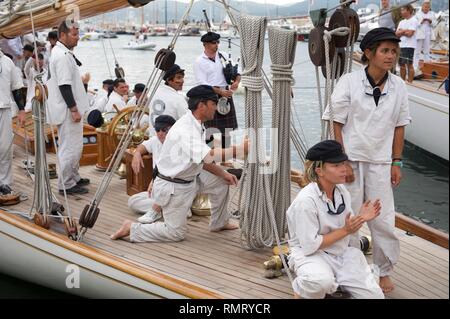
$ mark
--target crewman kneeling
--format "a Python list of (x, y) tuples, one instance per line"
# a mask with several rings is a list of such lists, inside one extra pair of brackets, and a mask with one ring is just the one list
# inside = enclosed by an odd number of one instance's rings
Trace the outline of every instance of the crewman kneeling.
[(343, 153), (341, 145), (335, 141), (328, 140), (318, 143), (309, 150), (306, 157), (305, 170), (305, 177), (310, 183), (302, 189), (293, 202), (287, 212), (287, 217), (290, 239), (289, 244), (291, 251), (289, 258), (289, 266), (298, 275), (292, 284), (296, 298), (319, 299), (335, 292), (339, 285), (344, 292), (348, 292), (353, 298), (370, 299), (383, 299), (384, 295), (362, 252), (357, 248), (349, 247), (350, 234), (355, 233), (366, 222), (379, 217), (381, 206), (379, 200), (365, 202), (356, 216), (352, 210), (350, 194), (342, 184), (345, 183), (347, 155)]
[(217, 107), (218, 97), (211, 86), (201, 85), (190, 90), (187, 95), (189, 99), (189, 111), (175, 123), (169, 132), (163, 145), (157, 164), (158, 173), (154, 182), (152, 194), (156, 202), (161, 205), (163, 214), (164, 222), (157, 222), (150, 224), (142, 224), (125, 221), (120, 229), (110, 239), (118, 239), (130, 235), (131, 242), (159, 242), (180, 241), (184, 239), (187, 231), (187, 217), (194, 199), (198, 193), (208, 194), (211, 204), (211, 218), (209, 226), (211, 231), (232, 230), (239, 226), (229, 222), (230, 216), (228, 211), (229, 191), (229, 185), (237, 185), (237, 177), (224, 170), (213, 162), (220, 162), (223, 158), (230, 159), (240, 153), (245, 156), (248, 152), (248, 140), (239, 146), (235, 146), (225, 149), (210, 149), (205, 142), (205, 131), (202, 124), (213, 118)]

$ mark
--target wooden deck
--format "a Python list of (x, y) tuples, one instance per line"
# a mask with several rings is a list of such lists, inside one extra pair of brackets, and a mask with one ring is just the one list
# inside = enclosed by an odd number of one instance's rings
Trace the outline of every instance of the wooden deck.
[[(105, 251), (140, 266), (143, 270), (152, 269), (194, 284), (217, 293), (225, 298), (292, 298), (292, 289), (287, 275), (274, 279), (264, 279), (262, 263), (272, 255), (271, 249), (249, 251), (240, 247), (239, 230), (216, 233), (208, 232), (208, 218), (195, 216), (189, 220), (189, 230), (185, 241), (174, 243), (153, 243), (133, 244), (125, 240), (113, 241), (108, 238), (120, 225), (124, 219), (135, 219), (139, 217), (127, 209), (126, 181), (115, 176), (100, 207), (101, 213), (94, 229), (88, 231), (84, 243)], [(387, 298), (449, 298), (449, 255), (448, 250), (417, 237), (406, 235), (404, 231), (397, 230), (401, 243), (401, 256), (393, 277), (397, 287)], [(21, 148), (15, 147), (14, 173), (15, 179), (15, 188), (26, 194), (31, 198), (12, 209), (27, 212), (32, 202), (32, 184), (20, 165), (25, 156)], [(79, 216), (83, 208), (92, 197), (102, 177), (102, 173), (96, 171), (93, 166), (81, 167), (82, 176), (91, 179), (90, 194), (86, 196), (70, 196), (70, 206), (73, 216)], [(53, 154), (49, 154), (49, 161), (54, 163), (55, 159)], [(292, 190), (293, 198), (299, 189), (293, 186)], [(57, 196), (63, 204), (64, 198), (58, 194)], [(56, 191), (56, 180), (51, 180)], [(236, 206), (232, 202), (230, 209)]]

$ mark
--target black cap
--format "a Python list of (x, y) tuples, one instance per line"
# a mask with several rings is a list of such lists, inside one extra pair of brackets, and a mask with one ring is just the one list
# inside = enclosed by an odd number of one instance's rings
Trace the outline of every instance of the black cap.
[(174, 64), (170, 69), (166, 71), (164, 76), (163, 79), (165, 81), (166, 81), (170, 78), (176, 75), (176, 74), (184, 72), (185, 70), (180, 68), (180, 66), (176, 64)]
[(373, 29), (366, 34), (362, 40), (360, 44), (360, 49), (363, 51), (367, 48), (372, 44), (376, 42), (383, 41), (389, 41), (400, 42), (400, 40), (396, 35), (394, 31), (388, 28), (382, 27), (378, 28)]
[(110, 86), (114, 85), (114, 80), (110, 79), (107, 79), (103, 81), (103, 85), (108, 85)]
[(89, 113), (87, 121), (88, 121), (88, 124), (96, 128), (97, 128), (101, 127), (104, 123), (104, 120), (102, 114), (99, 110), (95, 109)]
[(154, 127), (156, 131), (167, 127), (172, 126), (175, 124), (176, 120), (172, 117), (168, 115), (160, 115), (155, 119), (155, 123)]
[(138, 92), (140, 93), (144, 92), (145, 88), (145, 84), (139, 83), (135, 85), (133, 92), (137, 93), (135, 92)]
[(321, 161), (331, 163), (339, 163), (348, 160), (348, 157), (343, 151), (341, 144), (336, 141), (332, 140), (325, 140), (315, 145), (308, 150), (306, 157), (307, 160), (314, 161)]
[(220, 35), (214, 32), (210, 32), (212, 31), (208, 32), (201, 37), (201, 42), (206, 43), (204, 42), (209, 42), (218, 41), (220, 39)]
[(212, 86), (206, 85), (200, 85), (195, 87), (188, 91), (187, 96), (188, 98), (193, 99), (198, 99), (211, 100), (218, 101), (218, 96), (214, 91)]

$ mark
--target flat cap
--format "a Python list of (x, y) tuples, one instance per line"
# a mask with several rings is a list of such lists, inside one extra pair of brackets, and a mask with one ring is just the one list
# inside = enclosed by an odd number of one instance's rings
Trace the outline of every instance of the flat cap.
[(332, 140), (325, 140), (311, 147), (307, 152), (306, 159), (312, 161), (321, 161), (331, 163), (337, 163), (347, 161), (348, 157), (343, 151), (341, 144), (336, 141)]
[(206, 85), (200, 85), (195, 87), (188, 91), (187, 96), (188, 98), (193, 99), (201, 99), (218, 101), (218, 96), (214, 91), (212, 86)]
[(133, 92), (137, 92), (141, 93), (144, 92), (145, 88), (145, 84), (139, 83), (135, 85), (134, 88)]
[(218, 41), (220, 39), (220, 35), (214, 32), (210, 32), (212, 31), (208, 32), (201, 37), (201, 42), (206, 43), (204, 42), (209, 42)]
[(383, 41), (389, 41), (400, 42), (400, 40), (396, 35), (394, 31), (388, 28), (382, 27), (378, 28), (373, 29), (366, 34), (362, 40), (360, 44), (360, 49), (363, 51), (367, 48), (372, 44), (376, 42)]
[(176, 74), (184, 72), (185, 70), (180, 68), (180, 66), (176, 64), (174, 64), (170, 69), (166, 71), (164, 75), (163, 80), (166, 81), (170, 78), (176, 75)]
[(102, 114), (99, 110), (95, 109), (89, 113), (87, 120), (89, 125), (94, 126), (92, 127), (98, 128), (100, 127), (104, 124), (104, 120)]
[(166, 115), (160, 115), (155, 119), (155, 123), (154, 127), (156, 131), (157, 131), (164, 128), (169, 127), (174, 125), (176, 121), (172, 116)]

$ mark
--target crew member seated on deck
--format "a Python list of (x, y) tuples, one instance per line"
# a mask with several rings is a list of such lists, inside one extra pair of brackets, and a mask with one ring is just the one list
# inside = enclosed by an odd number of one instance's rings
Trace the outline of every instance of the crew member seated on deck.
[(127, 84), (125, 80), (126, 79), (119, 78), (114, 81), (114, 86), (113, 84), (114, 89), (112, 93), (110, 95), (107, 103), (105, 108), (106, 112), (116, 112), (121, 110), (127, 107), (128, 95), (129, 86)]
[[(150, 153), (152, 156), (153, 169), (155, 170), (156, 162), (158, 161), (163, 144), (170, 129), (176, 122), (173, 117), (166, 115), (161, 115), (156, 118), (155, 125), (156, 136), (154, 136), (137, 147), (133, 156), (132, 165), (133, 172), (136, 174), (140, 173), (141, 169), (145, 168), (142, 156)], [(134, 195), (129, 198), (128, 203), (129, 208), (133, 211), (144, 215), (137, 219), (139, 222), (144, 224), (148, 223), (152, 223), (162, 218), (161, 210), (161, 206), (157, 204), (151, 196), (153, 185), (153, 179), (149, 185), (148, 190)]]
[(20, 76), (20, 73), (16, 72), (16, 68), (12, 60), (4, 55), (0, 49), (0, 195), (8, 195), (12, 193), (12, 189), (11, 188), (13, 179), (12, 174), (13, 146), (12, 115), (12, 108), (15, 102), (19, 108), (18, 117), (19, 125), (23, 126), (25, 122), (25, 106), (22, 101), (21, 90), (23, 86), (23, 82)]
[(248, 140), (238, 146), (233, 146), (227, 149), (210, 149), (205, 143), (205, 131), (202, 124), (207, 121), (212, 119), (216, 110), (218, 97), (211, 86), (202, 85), (193, 88), (188, 93), (190, 111), (185, 114), (170, 130), (162, 147), (160, 156), (156, 164), (157, 175), (154, 182), (152, 194), (154, 199), (162, 208), (164, 222), (157, 222), (150, 224), (142, 224), (125, 221), (122, 226), (111, 238), (118, 239), (130, 235), (131, 242), (166, 242), (183, 240), (187, 231), (187, 217), (194, 199), (198, 193), (208, 194), (211, 204), (211, 218), (209, 227), (211, 231), (232, 230), (239, 227), (229, 221), (230, 217), (228, 210), (229, 186), (237, 184), (237, 177), (225, 171), (219, 166), (215, 164), (215, 160), (219, 161), (223, 158), (229, 159), (234, 157), (239, 153), (244, 155), (248, 153)]
[(344, 291), (349, 293), (353, 298), (364, 299), (383, 299), (384, 296), (363, 254), (360, 249), (349, 246), (350, 235), (358, 231), (364, 223), (379, 217), (381, 205), (378, 200), (365, 202), (359, 210), (359, 214), (355, 215), (351, 207), (351, 197), (344, 185), (347, 171), (346, 164), (348, 157), (342, 150), (342, 145), (335, 141), (327, 140), (314, 145), (307, 153), (305, 167), (305, 177), (309, 184), (301, 190), (287, 211), (287, 221), (290, 239), (289, 244), (291, 252), (289, 258), (289, 266), (297, 275), (292, 284), (296, 298), (315, 299), (322, 299), (328, 294), (333, 294), (339, 286)]
[[(233, 98), (234, 91), (238, 89), (240, 82), (240, 75), (237, 74), (233, 83), (229, 85), (224, 74), (224, 68), (221, 59), (221, 55), (218, 50), (220, 41), (220, 35), (213, 32), (209, 32), (201, 37), (204, 48), (204, 53), (195, 60), (194, 67), (195, 78), (198, 85), (209, 85), (213, 87), (215, 93), (219, 95), (219, 98), (223, 97), (228, 99), (228, 104), (229, 108), (219, 109), (216, 112), (213, 119), (205, 123), (205, 128), (217, 128), (222, 134), (222, 148), (228, 147), (230, 143), (230, 132), (238, 128), (236, 113)], [(207, 134), (207, 139), (211, 139), (211, 135)], [(212, 134), (216, 132), (211, 132)]]
[[(340, 142), (349, 158), (347, 187), (352, 197), (352, 207), (355, 213), (366, 199), (377, 198), (381, 200), (382, 208), (380, 217), (368, 223), (373, 242), (373, 261), (380, 271), (380, 286), (386, 294), (395, 288), (390, 277), (399, 258), (400, 250), (399, 240), (395, 234), (395, 212), (393, 188), (400, 184), (405, 128), (411, 121), (409, 110), (407, 87), (401, 78), (389, 72), (397, 61), (400, 41), (393, 31), (387, 28), (376, 28), (367, 33), (359, 45), (363, 53), (362, 62), (367, 65), (360, 70), (344, 75), (337, 84), (331, 98), (332, 108), (328, 106), (322, 119), (330, 121), (332, 117), (336, 141)], [(355, 247), (359, 247), (359, 237), (356, 233), (352, 242)]]
[[(141, 97), (144, 93), (145, 89), (145, 84), (141, 83), (137, 83), (134, 87), (133, 91), (134, 95), (127, 103), (127, 107), (133, 106), (137, 106), (139, 101)], [(141, 105), (145, 105), (146, 99), (147, 98), (142, 98), (144, 99), (141, 103)]]

